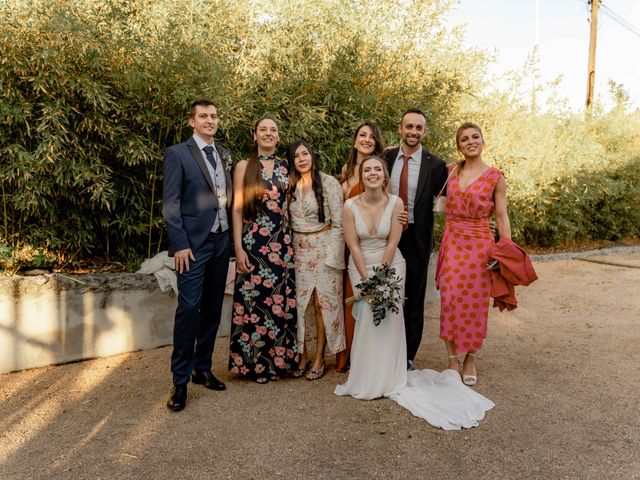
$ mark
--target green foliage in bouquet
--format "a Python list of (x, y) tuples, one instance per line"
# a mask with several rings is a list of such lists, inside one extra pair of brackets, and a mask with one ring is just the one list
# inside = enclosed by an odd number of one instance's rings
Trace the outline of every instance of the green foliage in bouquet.
[(373, 316), (373, 323), (377, 326), (388, 316), (390, 312), (398, 313), (403, 300), (401, 296), (403, 290), (402, 285), (403, 280), (397, 276), (395, 268), (387, 265), (373, 266), (373, 273), (364, 281), (355, 286), (360, 292), (359, 299), (367, 302), (370, 306)]

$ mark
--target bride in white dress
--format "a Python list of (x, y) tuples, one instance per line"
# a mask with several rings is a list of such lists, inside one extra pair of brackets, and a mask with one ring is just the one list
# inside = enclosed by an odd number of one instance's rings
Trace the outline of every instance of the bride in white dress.
[[(397, 313), (391, 312), (378, 326), (374, 325), (372, 312), (368, 303), (361, 299), (354, 304), (353, 313), (356, 323), (351, 354), (351, 366), (347, 383), (336, 386), (335, 395), (349, 395), (358, 399), (369, 400), (381, 397), (389, 397), (418, 417), (422, 418), (434, 426), (449, 430), (474, 427), (494, 405), (490, 400), (467, 387), (462, 382), (459, 373), (450, 369), (439, 372), (432, 370), (418, 370), (407, 372), (406, 363), (406, 344), (402, 306)], [(384, 264), (393, 266), (398, 276), (405, 279), (405, 261), (397, 247), (402, 231), (401, 223), (393, 220), (404, 208), (402, 200), (385, 192), (389, 177), (384, 162), (377, 157), (370, 157), (360, 164), (360, 179), (365, 192), (345, 202), (343, 220), (344, 237), (351, 253), (349, 261), (349, 273), (352, 285), (356, 285), (371, 274), (374, 266)]]

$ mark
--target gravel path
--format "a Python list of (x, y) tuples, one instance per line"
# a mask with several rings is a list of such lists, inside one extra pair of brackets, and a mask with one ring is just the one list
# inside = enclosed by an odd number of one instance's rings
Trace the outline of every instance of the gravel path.
[[(640, 269), (558, 258), (535, 263), (540, 279), (530, 287), (518, 289), (520, 307), (512, 313), (491, 312), (488, 339), (480, 361), (478, 390), (497, 404), (477, 429), (448, 433), (432, 427), (389, 400), (361, 401), (333, 396), (332, 390), (347, 378), (331, 369), (322, 381), (287, 380), (262, 386), (234, 379), (226, 371), (227, 339), (218, 339), (214, 363), (217, 374), (228, 384), (227, 392), (215, 392), (190, 384), (187, 410), (174, 415), (164, 407), (170, 382), (169, 362), (170, 347), (77, 363), (0, 375), (0, 479), (237, 479), (282, 478), (307, 479), (429, 479), (640, 479), (640, 421), (637, 396), (640, 391)], [(430, 303), (422, 347), (417, 358), (418, 367), (442, 369), (447, 365), (444, 347), (437, 338), (437, 305)], [(638, 264), (640, 249), (625, 249), (607, 254), (612, 260)]]

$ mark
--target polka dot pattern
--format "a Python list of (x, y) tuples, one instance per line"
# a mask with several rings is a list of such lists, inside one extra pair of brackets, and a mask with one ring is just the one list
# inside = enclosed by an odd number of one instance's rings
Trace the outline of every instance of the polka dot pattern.
[(489, 228), (489, 218), (494, 209), (493, 191), (502, 174), (498, 169), (489, 168), (462, 193), (457, 174), (453, 175), (447, 187), (446, 223), (445, 230), (441, 244), (436, 272), (436, 284), (440, 291), (441, 302), (440, 325), (440, 337), (445, 340), (454, 342), (457, 353), (481, 349), (483, 341), (486, 336), (491, 282), (490, 276), (484, 267), (488, 260), (488, 254), (494, 242)]

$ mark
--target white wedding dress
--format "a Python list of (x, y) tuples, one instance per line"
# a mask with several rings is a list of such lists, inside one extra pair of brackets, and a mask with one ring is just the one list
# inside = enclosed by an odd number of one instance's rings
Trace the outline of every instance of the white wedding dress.
[[(367, 302), (362, 300), (353, 305), (353, 315), (356, 321), (351, 354), (351, 366), (347, 382), (336, 387), (335, 395), (349, 395), (358, 399), (369, 400), (381, 397), (389, 397), (418, 417), (422, 418), (434, 426), (449, 430), (474, 427), (484, 418), (486, 412), (495, 406), (493, 402), (464, 385), (457, 371), (449, 369), (439, 372), (427, 369), (407, 372), (406, 342), (402, 307), (398, 313), (391, 313), (377, 327), (373, 323), (373, 315)], [(392, 195), (378, 225), (375, 235), (370, 235), (354, 199), (347, 200), (346, 204), (353, 212), (356, 230), (367, 271), (371, 274), (373, 266), (380, 265), (390, 230), (393, 208), (398, 197)], [(401, 278), (405, 277), (405, 261), (397, 248), (392, 265)], [(360, 284), (361, 278), (351, 257), (349, 263), (349, 273), (352, 285)]]

